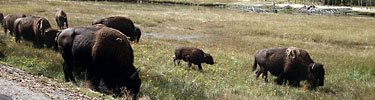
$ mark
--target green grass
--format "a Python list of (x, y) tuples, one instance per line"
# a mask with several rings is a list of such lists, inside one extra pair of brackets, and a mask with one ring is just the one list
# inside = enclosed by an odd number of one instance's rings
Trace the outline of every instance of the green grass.
[[(49, 19), (52, 26), (56, 28), (56, 24), (54, 20), (54, 12), (62, 8), (68, 15), (69, 25), (73, 27), (91, 25), (92, 20), (108, 16), (117, 15), (129, 16), (141, 29), (143, 33), (140, 43), (132, 45), (135, 55), (135, 66), (140, 69), (142, 82), (141, 90), (139, 96), (154, 99), (258, 99), (304, 99), (342, 99), (346, 100), (359, 99), (369, 100), (374, 99), (375, 85), (375, 39), (375, 33), (374, 18), (368, 17), (350, 17), (316, 16), (280, 14), (262, 14), (248, 13), (226, 9), (189, 6), (176, 6), (107, 2), (80, 2), (31, 0), (33, 1), (0, 1), (0, 12), (7, 14), (21, 12), (31, 15), (45, 16)], [(286, 86), (280, 86), (273, 83), (266, 83), (262, 80), (255, 80), (255, 73), (250, 71), (255, 50), (265, 48), (286, 47), (293, 46), (306, 49), (315, 61), (323, 63), (326, 70), (325, 86), (320, 87), (316, 90), (308, 90)], [(63, 81), (62, 61), (60, 54), (50, 49), (34, 49), (29, 42), (14, 43), (14, 38), (0, 31), (0, 49), (7, 57), (0, 60), (1, 63), (22, 69), (38, 75), (42, 75)], [(203, 72), (198, 71), (197, 65), (192, 68), (187, 67), (187, 62), (179, 66), (174, 66), (172, 60), (174, 48), (179, 45), (199, 47), (214, 57), (216, 64), (212, 65), (203, 64)], [(75, 91), (80, 91), (94, 97), (102, 97), (95, 93), (90, 93), (83, 89)], [(176, 39), (185, 36), (197, 36), (197, 39)], [(274, 76), (268, 78), (273, 81)], [(26, 5), (29, 9), (23, 9)], [(149, 35), (152, 33), (157, 35)]]

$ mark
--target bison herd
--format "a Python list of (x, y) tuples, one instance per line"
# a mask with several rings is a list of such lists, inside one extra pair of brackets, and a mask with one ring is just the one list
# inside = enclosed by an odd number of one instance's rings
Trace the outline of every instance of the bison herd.
[[(57, 26), (60, 30), (52, 28), (47, 18), (38, 16), (27, 16), (21, 13), (9, 14), (5, 16), (0, 12), (1, 24), (5, 32), (15, 37), (15, 42), (20, 42), (21, 39), (32, 42), (34, 47), (39, 48), (47, 47), (48, 48), (54, 47), (62, 56), (64, 60), (63, 69), (66, 81), (71, 81), (76, 84), (76, 81), (73, 72), (80, 72), (85, 70), (87, 81), (92, 89), (99, 90), (99, 85), (101, 82), (117, 96), (122, 96), (121, 89), (126, 88), (134, 98), (140, 90), (141, 82), (138, 69), (134, 65), (134, 57), (133, 50), (131, 46), (131, 42), (139, 42), (141, 35), (141, 30), (135, 26), (130, 18), (122, 16), (113, 16), (95, 20), (93, 21), (91, 26), (87, 26), (68, 28), (68, 21), (67, 14), (62, 10), (58, 10), (55, 15)], [(289, 48), (273, 48), (257, 50), (254, 56), (253, 70), (254, 72), (259, 64), (260, 68), (256, 72), (256, 79), (261, 75), (268, 82), (267, 76), (269, 72), (276, 77), (275, 82), (280, 85), (288, 83), (292, 86), (299, 86), (300, 81), (307, 80), (311, 88), (324, 85), (324, 78), (325, 72), (322, 64), (313, 61), (307, 51), (300, 48), (291, 47)], [(188, 62), (189, 67), (193, 64), (197, 65), (200, 71), (202, 68), (201, 63), (206, 63), (211, 65), (215, 63), (211, 55), (198, 48), (179, 46), (175, 48), (173, 60), (174, 66), (177, 60), (178, 66), (181, 60)]]

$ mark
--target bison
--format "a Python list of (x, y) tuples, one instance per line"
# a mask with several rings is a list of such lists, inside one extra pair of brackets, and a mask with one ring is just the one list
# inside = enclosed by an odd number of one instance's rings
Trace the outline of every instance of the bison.
[(64, 60), (63, 68), (65, 76), (65, 81), (71, 81), (76, 82), (73, 76), (72, 71), (78, 67), (86, 68), (87, 72), (86, 78), (91, 84), (91, 88), (97, 90), (102, 79), (105, 86), (112, 90), (117, 96), (121, 96), (121, 89), (126, 88), (135, 98), (139, 91), (141, 83), (138, 72), (133, 64), (134, 60), (133, 50), (126, 36), (117, 30), (107, 27), (99, 25), (95, 26), (80, 27), (70, 28), (66, 29), (61, 32), (57, 38), (57, 43), (58, 49), (62, 56)]
[(213, 57), (210, 54), (206, 53), (204, 53), (201, 49), (190, 47), (185, 47), (179, 46), (175, 48), (175, 56), (173, 58), (174, 66), (175, 64), (176, 59), (179, 66), (180, 62), (180, 60), (184, 60), (184, 61), (188, 62), (189, 68), (192, 64), (198, 65), (199, 69), (202, 70), (201, 62), (202, 63), (206, 63), (211, 65), (215, 64), (214, 63)]
[(13, 32), (14, 28), (14, 23), (16, 19), (26, 17), (26, 15), (22, 13), (18, 13), (14, 14), (10, 14), (6, 15), (2, 21), (2, 26), (4, 30), (5, 35), (9, 29), (9, 34), (12, 35), (13, 35), (14, 31)]
[(51, 28), (51, 26), (49, 22), (46, 18), (37, 16), (27, 16), (29, 17), (19, 18), (17, 19), (14, 24), (15, 25), (14, 30), (16, 39), (15, 37), (16, 42), (19, 42), (21, 37), (23, 37), (23, 39), (28, 41), (32, 41), (34, 46), (40, 48), (38, 47), (43, 47), (43, 44), (47, 44), (45, 45), (49, 48), (55, 45), (55, 39), (56, 35), (59, 31), (55, 29)]
[(267, 81), (267, 74), (268, 70), (272, 75), (274, 75), (278, 77), (274, 80), (280, 85), (287, 80), (291, 86), (299, 86), (300, 81), (305, 80), (307, 80), (311, 87), (312, 88), (314, 88), (318, 86), (323, 86), (324, 84), (324, 79), (325, 71), (322, 64), (320, 63), (314, 62), (310, 57), (308, 53), (308, 52), (303, 49), (299, 48), (292, 47), (290, 48), (273, 48), (258, 50), (256, 51), (254, 60), (253, 69), (254, 72), (258, 64), (260, 68), (257, 72), (256, 78), (257, 77), (262, 73), (266, 81)]
[(67, 29), (68, 27), (68, 22), (66, 13), (62, 10), (58, 10), (55, 15), (55, 19), (58, 27), (61, 29), (65, 28), (64, 27), (64, 23)]
[(134, 26), (134, 24), (132, 20), (130, 18), (122, 16), (111, 16), (113, 17), (108, 17), (100, 19), (95, 20), (91, 23), (94, 25), (97, 24), (103, 24), (107, 26), (118, 30), (127, 36), (130, 37), (130, 41), (140, 42), (139, 41), (139, 40), (141, 37), (141, 32), (139, 28)]

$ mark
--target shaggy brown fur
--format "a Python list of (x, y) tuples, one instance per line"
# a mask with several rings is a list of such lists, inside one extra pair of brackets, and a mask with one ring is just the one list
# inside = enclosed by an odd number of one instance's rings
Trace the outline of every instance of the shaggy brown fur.
[(2, 21), (2, 25), (4, 30), (5, 35), (8, 31), (9, 29), (9, 34), (12, 35), (13, 35), (14, 31), (13, 32), (14, 28), (15, 25), (14, 24), (15, 20), (19, 18), (26, 17), (26, 15), (22, 13), (18, 13), (14, 14), (10, 14), (6, 15)]
[(99, 25), (95, 26), (70, 28), (63, 30), (57, 39), (58, 48), (64, 59), (64, 63), (63, 67), (66, 81), (72, 80), (75, 84), (75, 80), (72, 73), (73, 69), (79, 69), (74, 67), (79, 67), (87, 69), (87, 79), (91, 84), (91, 88), (97, 90), (102, 79), (104, 84), (110, 89), (118, 96), (122, 96), (121, 89), (122, 88), (126, 87), (135, 98), (139, 90), (141, 83), (138, 73), (137, 69), (133, 65), (134, 58), (133, 51), (126, 36), (117, 30)]
[(134, 60), (133, 50), (126, 36), (122, 34), (117, 30), (110, 28), (102, 28), (95, 34), (96, 36), (95, 40), (96, 40), (95, 44), (94, 44), (92, 52), (93, 58), (95, 65), (95, 70), (101, 72), (100, 76), (102, 76), (105, 83), (110, 89), (113, 89), (116, 94), (122, 95), (121, 90), (122, 87), (126, 87), (130, 92), (135, 97), (139, 91), (141, 83), (138, 73), (133, 64)]
[(65, 28), (64, 27), (64, 23), (67, 29), (68, 28), (68, 24), (67, 15), (63, 10), (58, 10), (55, 15), (55, 19), (58, 27), (61, 29)]
[(204, 53), (201, 49), (190, 47), (185, 47), (179, 46), (175, 48), (175, 56), (173, 57), (174, 65), (176, 60), (177, 60), (178, 65), (180, 64), (180, 60), (183, 60), (189, 63), (189, 68), (192, 64), (198, 65), (199, 69), (202, 70), (201, 63), (214, 64), (214, 61), (211, 55), (207, 53)]
[(51, 26), (47, 19), (42, 17), (34, 16), (28, 16), (30, 17), (20, 18), (15, 21), (15, 28), (14, 26), (15, 36), (16, 42), (19, 42), (21, 37), (26, 40), (28, 41), (32, 41), (35, 47), (43, 47), (43, 43), (44, 45), (45, 43), (48, 48), (53, 46), (55, 43), (55, 38), (58, 31), (55, 29), (51, 28)]
[(290, 85), (295, 86), (299, 86), (299, 82), (303, 80), (307, 80), (310, 84), (313, 89), (317, 86), (323, 86), (324, 82), (324, 70), (323, 65), (319, 63), (315, 63), (310, 57), (308, 53), (304, 50), (299, 48), (295, 48), (294, 47), (290, 48), (276, 48), (257, 50), (255, 54), (255, 58), (253, 66), (253, 71), (255, 70), (258, 64), (259, 64), (260, 68), (257, 72), (257, 77), (262, 73), (267, 82), (267, 74), (268, 70), (272, 75), (279, 76), (275, 80), (278, 84), (282, 84), (283, 82), (287, 82), (283, 80), (288, 80)]
[(110, 16), (112, 17), (101, 18), (103, 19), (94, 20), (92, 24), (94, 25), (97, 24), (103, 24), (107, 26), (118, 30), (127, 36), (130, 37), (130, 41), (134, 41), (138, 42), (141, 36), (141, 32), (139, 28), (135, 27), (133, 22), (130, 18), (122, 16)]

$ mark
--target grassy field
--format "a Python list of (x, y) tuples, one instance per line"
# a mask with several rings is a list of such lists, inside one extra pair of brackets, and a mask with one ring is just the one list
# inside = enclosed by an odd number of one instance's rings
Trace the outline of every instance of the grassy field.
[[(277, 100), (284, 99), (300, 99), (304, 100), (317, 99), (331, 99), (348, 100), (359, 99), (370, 100), (375, 98), (375, 51), (375, 32), (375, 18), (365, 17), (344, 17), (277, 14), (265, 14), (247, 13), (228, 9), (187, 6), (178, 6), (156, 5), (109, 2), (70, 2), (57, 0), (49, 1), (39, 0), (11, 1), (0, 1), (0, 12), (5, 14), (22, 12), (28, 15), (44, 16), (48, 18), (53, 27), (57, 28), (54, 19), (55, 12), (60, 8), (67, 12), (70, 26), (74, 27), (91, 25), (92, 20), (114, 15), (120, 15), (129, 16), (141, 29), (143, 33), (140, 43), (132, 45), (135, 55), (135, 66), (140, 69), (142, 82), (141, 89), (139, 96), (162, 100), (171, 99), (229, 99), (233, 100), (242, 99), (254, 99), (258, 100), (267, 99)], [(277, 85), (271, 82), (266, 84), (263, 80), (255, 80), (255, 72), (250, 71), (255, 50), (266, 48), (287, 47), (291, 46), (299, 47), (306, 49), (315, 61), (323, 63), (326, 70), (325, 86), (312, 90)], [(14, 38), (0, 31), (0, 51), (8, 57), (0, 59), (0, 63), (23, 69), (32, 73), (58, 79), (63, 83), (62, 60), (60, 54), (50, 49), (34, 49), (29, 42), (15, 43)], [(198, 71), (196, 66), (189, 68), (186, 62), (179, 66), (174, 66), (172, 60), (174, 48), (179, 45), (198, 47), (213, 56), (216, 64), (212, 65), (203, 64), (203, 72)], [(276, 78), (272, 76), (268, 78), (272, 80)], [(88, 95), (99, 96), (88, 93)]]

